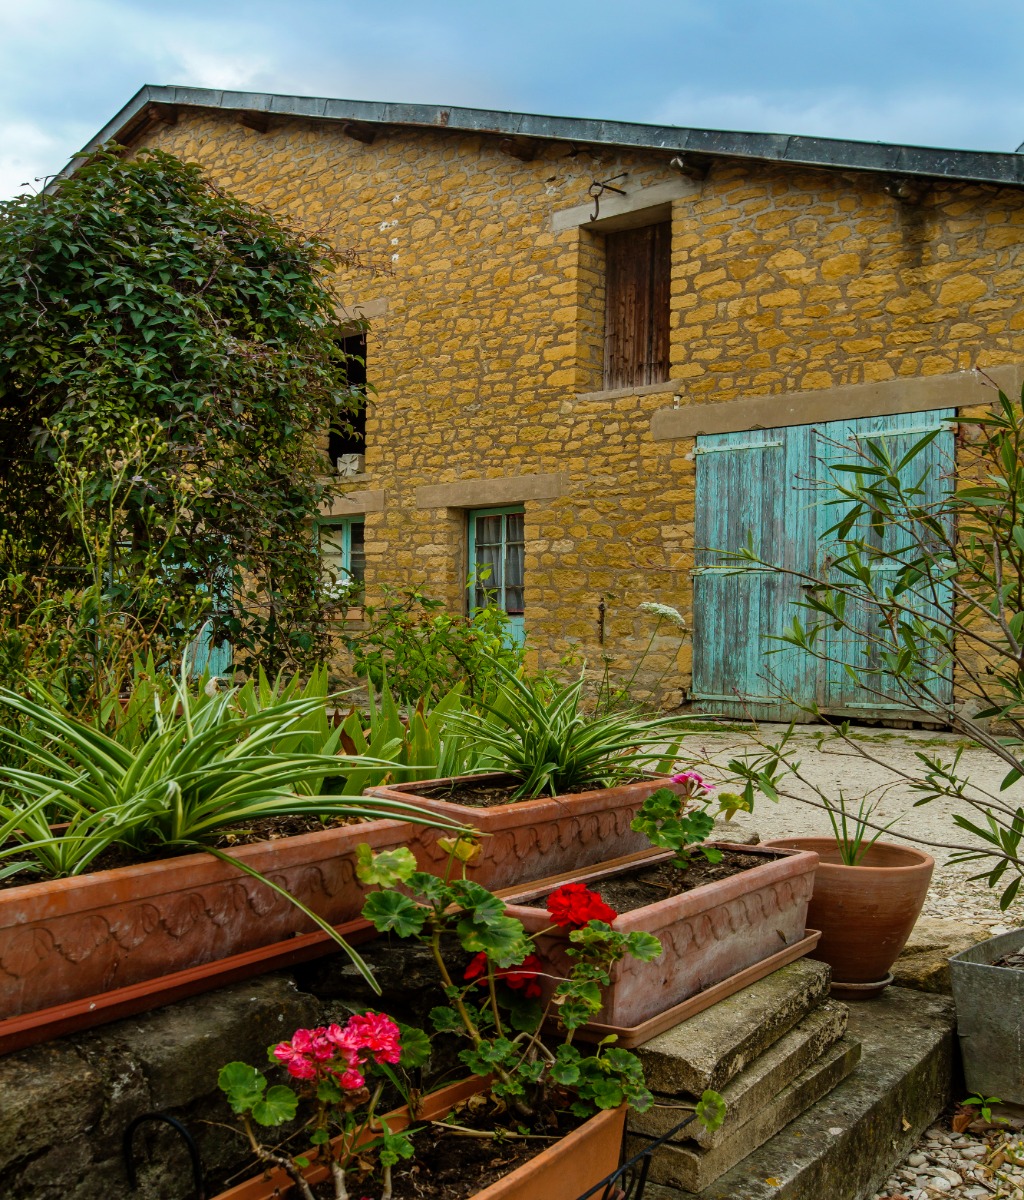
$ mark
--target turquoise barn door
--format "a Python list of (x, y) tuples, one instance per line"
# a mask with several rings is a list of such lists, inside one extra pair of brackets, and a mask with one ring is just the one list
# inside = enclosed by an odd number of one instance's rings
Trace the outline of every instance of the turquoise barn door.
[(522, 645), (525, 639), (524, 510), (521, 506), (470, 511), (468, 515), (470, 582), (471, 608), (482, 608), (489, 604), (505, 610), (509, 621), (509, 635), (514, 644)]
[[(830, 549), (823, 535), (843, 514), (833, 468), (840, 462), (854, 462), (867, 437), (878, 437), (899, 456), (931, 429), (941, 430), (924, 452), (904, 469), (908, 480), (921, 481), (924, 499), (939, 499), (951, 485), (956, 444), (946, 410), (699, 437), (695, 448), (696, 466), (693, 675), (691, 698), (697, 710), (726, 716), (764, 720), (811, 720), (801, 707), (817, 705), (824, 714), (876, 719), (909, 715), (907, 701), (891, 676), (868, 691), (858, 686), (844, 666), (879, 665), (879, 651), (864, 654), (864, 638), (855, 632), (829, 630), (822, 648), (830, 661), (823, 661), (779, 639), (797, 616), (805, 625), (814, 616), (796, 606), (805, 592), (798, 580), (768, 568), (735, 566), (720, 552), (740, 550), (752, 541), (755, 553), (767, 561), (814, 576), (829, 572)], [(935, 663), (933, 677), (925, 676), (935, 696), (944, 703), (951, 697), (952, 679)], [(950, 587), (916, 599), (923, 614), (952, 604)], [(870, 633), (871, 609), (865, 605), (847, 610), (857, 628)]]
[[(937, 430), (937, 437), (901, 471), (902, 484), (921, 489), (915, 502), (927, 505), (942, 501), (952, 488), (955, 460), (954, 410), (942, 410), (827, 423), (815, 431), (815, 452), (819, 497), (817, 508), (818, 546), (817, 568), (827, 575), (829, 558), (843, 548), (830, 546), (824, 535), (850, 508), (835, 502), (840, 498), (836, 483), (850, 482), (832, 472), (838, 463), (872, 462), (861, 457), (869, 438), (884, 446), (896, 463), (925, 435)], [(858, 601), (847, 604), (846, 616), (853, 629), (826, 629), (824, 647), (828, 660), (819, 665), (818, 702), (822, 710), (836, 716), (900, 717), (914, 713), (896, 677), (872, 673), (882, 665), (882, 648), (871, 640), (878, 630), (879, 613), (875, 607)], [(916, 593), (903, 595), (903, 604), (927, 617), (949, 610), (953, 601), (951, 584), (947, 581), (934, 588), (924, 583)], [(851, 534), (883, 549), (900, 551), (907, 538), (896, 525), (875, 532), (865, 516)], [(936, 658), (920, 677), (941, 706), (952, 700), (952, 675)], [(886, 577), (896, 577), (898, 562), (872, 562), (872, 588), (884, 594)], [(843, 664), (868, 668), (867, 688), (859, 687)], [(840, 572), (831, 572), (830, 577), (842, 583)]]
[(770, 569), (736, 564), (719, 552), (741, 550), (751, 538), (756, 554), (795, 568), (811, 555), (814, 529), (811, 498), (797, 493), (795, 480), (806, 469), (808, 437), (803, 428), (764, 430), (698, 437), (696, 448), (695, 566), (692, 573), (694, 622), (692, 702), (703, 712), (776, 721), (800, 719), (799, 705), (814, 699), (813, 669), (782, 649), (775, 640), (792, 620), (791, 604), (802, 595), (797, 580)]

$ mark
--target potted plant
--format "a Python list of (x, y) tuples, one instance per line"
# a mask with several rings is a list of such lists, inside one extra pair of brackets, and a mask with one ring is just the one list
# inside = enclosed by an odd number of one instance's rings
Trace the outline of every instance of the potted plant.
[(384, 798), (318, 794), (334, 756), (310, 752), (301, 744), (323, 698), (280, 698), (247, 708), (235, 689), (197, 693), (184, 677), (174, 686), (168, 706), (156, 705), (147, 726), (134, 729), (127, 742), (70, 715), (44, 694), (0, 693), (0, 702), (22, 718), (22, 728), (3, 731), (20, 764), (0, 766), (0, 1008), (6, 1019), (82, 1000), (83, 1020), (93, 1008), (88, 999), (278, 942), (305, 930), (320, 929), (343, 944), (333, 926), (358, 919), (364, 891), (355, 874), (355, 847), (364, 841), (381, 848), (404, 845), (411, 837), (410, 818), (445, 823), (445, 818)]
[[(555, 890), (543, 883), (503, 892), (508, 914), (522, 923), (534, 939), (541, 961), (557, 976), (580, 954), (580, 919), (599, 918), (617, 933), (655, 935), (663, 948), (657, 959), (621, 958), (612, 965), (601, 1004), (577, 1035), (590, 1041), (614, 1034), (620, 1045), (634, 1046), (813, 949), (817, 936), (807, 914), (818, 860), (814, 851), (707, 843), (715, 819), (707, 811), (713, 787), (693, 771), (674, 775), (672, 788), (659, 788), (643, 802), (632, 824), (650, 846), (646, 855), (573, 873)], [(737, 795), (721, 794), (718, 809), (728, 815), (743, 803)]]
[[(473, 826), (484, 835), (481, 852), (469, 866), (469, 875), (486, 886), (500, 889), (644, 850), (649, 843), (631, 824), (643, 800), (660, 787), (672, 786), (665, 773), (672, 769), (686, 726), (684, 718), (670, 716), (646, 717), (629, 708), (591, 716), (582, 710), (583, 678), (561, 688), (544, 677), (526, 678), (502, 670), (503, 683), (495, 688), (495, 697), (474, 711), (452, 712), (445, 727), (479, 749), (481, 773), (368, 788), (370, 796), (415, 804), (454, 824)], [(412, 844), (422, 869), (443, 873), (451, 852), (452, 839), (424, 828)]]
[(956, 1004), (958, 1033), (967, 1087), (978, 1097), (998, 1097), (1006, 1103), (1024, 1104), (1024, 929), (1016, 929), (987, 940), (952, 957), (950, 961), (953, 995)]
[[(465, 877), (451, 882), (416, 870), (415, 858), (406, 850), (373, 854), (367, 846), (361, 858), (360, 877), (382, 889), (369, 895), (364, 912), (379, 931), (417, 938), (430, 948), (448, 1003), (430, 1010), (433, 1039), (380, 1013), (355, 1014), (346, 1024), (301, 1031), (269, 1050), (271, 1062), (284, 1063), (293, 1085), (273, 1085), (253, 1067), (237, 1062), (224, 1068), (218, 1081), (244, 1125), (249, 1144), (265, 1173), (221, 1194), (216, 1200), (266, 1200), (270, 1197), (339, 1200), (352, 1194), (382, 1200), (528, 1200), (572, 1200), (614, 1171), (619, 1161), (626, 1103), (642, 1110), (652, 1105), (638, 1058), (610, 1044), (584, 1055), (573, 1044), (573, 1034), (599, 1006), (601, 987), (614, 960), (634, 954), (647, 958), (659, 952), (656, 940), (643, 934), (618, 934), (597, 920), (581, 927), (588, 947), (543, 1002), (532, 939), (492, 893)], [(423, 1065), (435, 1040), (451, 1037), (464, 1047), (457, 1055), (471, 1077), (421, 1096), (403, 1079), (403, 1070)], [(257, 1126), (275, 1128), (303, 1112), (310, 1149), (294, 1155), (265, 1144)], [(725, 1108), (717, 1093), (706, 1092), (697, 1106), (697, 1117), (713, 1128), (721, 1123)], [(402, 1108), (377, 1116), (387, 1083), (407, 1101)], [(558, 1012), (561, 1036), (543, 1037), (544, 1018)]]
[(833, 974), (832, 993), (842, 999), (867, 999), (879, 995), (892, 980), (890, 969), (906, 943), (921, 912), (935, 865), (933, 857), (921, 850), (879, 840), (886, 827), (875, 826), (872, 807), (862, 800), (855, 817), (848, 814), (844, 796), (836, 804), (825, 807), (833, 828), (833, 837), (789, 837), (770, 840), (764, 846), (815, 852), (820, 858), (807, 917), (809, 924), (822, 933), (814, 956), (830, 964)]

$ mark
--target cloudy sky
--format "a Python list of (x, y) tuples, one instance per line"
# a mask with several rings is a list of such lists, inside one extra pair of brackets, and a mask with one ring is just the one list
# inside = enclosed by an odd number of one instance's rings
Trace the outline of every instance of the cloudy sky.
[(75, 0), (0, 0), (0, 198), (56, 170), (145, 83), (224, 87), (349, 98), (414, 101), (716, 128), (795, 133), (1012, 152), (1024, 138), (1024, 4), (1016, 0), (498, 0)]

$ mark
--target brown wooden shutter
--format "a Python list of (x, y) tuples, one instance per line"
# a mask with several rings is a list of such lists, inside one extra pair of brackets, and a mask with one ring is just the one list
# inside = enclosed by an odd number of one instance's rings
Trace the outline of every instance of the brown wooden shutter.
[(666, 222), (606, 235), (606, 301), (604, 382), (606, 388), (628, 387), (664, 381), (669, 378), (669, 312), (671, 253), (671, 225)]

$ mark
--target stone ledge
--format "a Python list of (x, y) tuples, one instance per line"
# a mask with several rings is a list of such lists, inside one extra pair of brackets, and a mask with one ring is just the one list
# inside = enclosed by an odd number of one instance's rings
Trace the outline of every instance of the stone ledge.
[(828, 997), (831, 973), (826, 964), (805, 958), (782, 968), (637, 1048), (651, 1090), (666, 1096), (700, 1096), (707, 1088), (719, 1090)]
[[(844, 1036), (849, 1014), (846, 1006), (833, 1001), (828, 1001), (805, 1017), (721, 1090), (727, 1106), (725, 1122), (718, 1130), (711, 1132), (698, 1122), (688, 1127), (674, 1140), (695, 1142), (705, 1148), (714, 1147), (732, 1137), (738, 1128), (768, 1107), (785, 1088), (811, 1067)], [(657, 1106), (662, 1097), (656, 1097), (656, 1106), (642, 1114), (631, 1114), (628, 1127), (631, 1131), (657, 1137), (671, 1129), (684, 1115), (679, 1108)]]
[[(949, 1100), (952, 1084), (955, 1018), (952, 1002), (943, 997), (892, 987), (877, 1000), (851, 1005), (849, 1033), (862, 1042), (862, 1060), (856, 1071), (827, 1096), (699, 1194), (700, 1200), (866, 1200), (883, 1185), (891, 1172)], [(645, 1200), (693, 1200), (693, 1193), (653, 1183), (645, 1190)]]
[[(845, 1036), (789, 1084), (783, 1088), (743, 1124), (734, 1128), (727, 1137), (712, 1148), (704, 1149), (689, 1145), (662, 1146), (653, 1154), (649, 1176), (652, 1181), (673, 1185), (685, 1191), (699, 1193), (751, 1152), (751, 1148), (761, 1145), (834, 1088), (854, 1070), (861, 1056), (861, 1044)], [(643, 1140), (631, 1135), (627, 1140), (627, 1155), (642, 1149)]]
[(895, 985), (923, 991), (951, 995), (952, 991), (949, 958), (993, 936), (988, 925), (969, 924), (955, 918), (932, 918), (922, 917), (918, 921), (906, 945), (892, 969)]

